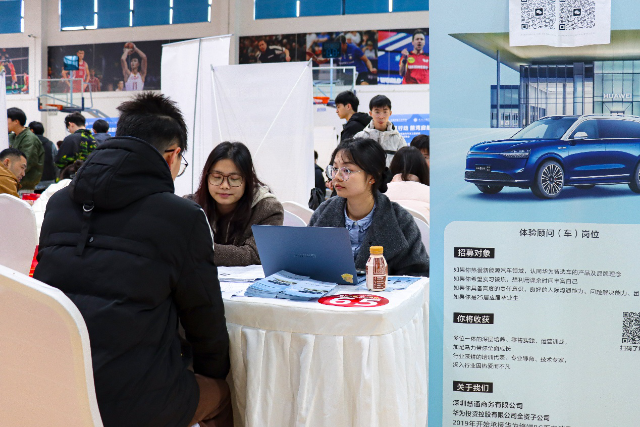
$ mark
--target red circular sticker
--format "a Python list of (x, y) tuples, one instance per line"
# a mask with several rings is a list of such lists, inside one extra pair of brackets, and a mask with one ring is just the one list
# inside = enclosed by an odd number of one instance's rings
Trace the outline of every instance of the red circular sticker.
[(366, 307), (368, 308), (382, 306), (388, 304), (389, 302), (388, 298), (370, 294), (340, 294), (338, 295), (334, 295), (322, 297), (318, 300), (321, 304), (346, 307)]

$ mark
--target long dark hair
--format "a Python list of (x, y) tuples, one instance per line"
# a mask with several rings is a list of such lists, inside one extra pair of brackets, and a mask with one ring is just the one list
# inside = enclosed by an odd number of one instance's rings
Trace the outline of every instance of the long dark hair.
[(408, 181), (408, 175), (412, 174), (418, 177), (420, 183), (427, 185), (429, 185), (429, 169), (423, 155), (419, 149), (411, 146), (407, 146), (399, 149), (394, 156), (389, 167), (393, 175), (400, 174), (403, 181)]
[[(221, 143), (214, 148), (208, 157), (203, 169), (198, 189), (195, 194), (195, 200), (203, 209), (210, 220), (214, 222), (218, 221), (218, 215), (216, 211), (216, 203), (209, 191), (208, 182), (208, 175), (213, 166), (220, 160), (228, 159), (234, 162), (243, 178), (245, 186), (244, 193), (240, 199), (231, 217), (230, 224), (229, 235), (225, 237), (228, 241), (230, 235), (234, 237), (244, 229), (251, 216), (251, 207), (254, 196), (255, 189), (259, 186), (264, 184), (258, 180), (249, 150), (243, 143), (226, 141)], [(216, 236), (220, 234), (216, 232)]]
[(380, 144), (373, 139), (363, 138), (350, 138), (342, 141), (336, 148), (331, 156), (331, 161), (332, 165), (337, 154), (341, 151), (344, 160), (355, 164), (372, 177), (375, 181), (372, 185), (372, 193), (379, 191), (383, 193), (386, 192), (389, 173), (386, 167), (386, 155), (384, 150)]

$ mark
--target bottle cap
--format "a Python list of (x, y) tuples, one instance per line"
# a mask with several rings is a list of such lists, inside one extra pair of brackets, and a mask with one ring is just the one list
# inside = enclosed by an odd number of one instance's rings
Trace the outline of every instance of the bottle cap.
[(371, 246), (370, 249), (370, 254), (373, 255), (382, 255), (383, 253), (383, 247), (381, 246)]

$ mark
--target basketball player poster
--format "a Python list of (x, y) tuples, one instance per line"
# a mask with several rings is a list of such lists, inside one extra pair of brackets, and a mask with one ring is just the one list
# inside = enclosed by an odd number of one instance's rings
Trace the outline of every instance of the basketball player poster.
[[(129, 91), (156, 90), (160, 89), (161, 57), (163, 44), (174, 42), (180, 40), (167, 40), (139, 41), (131, 40), (112, 43), (59, 46), (49, 46), (48, 51), (48, 65), (51, 71), (51, 78), (77, 78), (82, 79), (82, 90), (95, 92), (100, 91)], [(77, 55), (79, 59), (79, 71), (64, 71), (64, 57)]]
[(0, 48), (0, 74), (5, 73), (6, 94), (27, 94), (29, 89), (28, 82), (29, 48)]

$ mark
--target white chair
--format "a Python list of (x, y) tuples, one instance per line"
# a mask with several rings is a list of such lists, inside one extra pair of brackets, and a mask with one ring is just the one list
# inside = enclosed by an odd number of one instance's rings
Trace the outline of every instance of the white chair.
[(40, 425), (74, 427), (103, 427), (95, 395), (89, 338), (85, 323), (78, 309), (61, 291), (6, 267), (0, 265), (0, 379), (0, 426), (33, 426)]
[(415, 218), (419, 218), (420, 219), (427, 224), (429, 224), (430, 223), (428, 218), (422, 213), (416, 210), (403, 205), (400, 205)]
[(307, 224), (308, 224), (314, 211), (296, 202), (290, 201), (281, 202), (285, 210), (297, 216), (303, 220)]
[(307, 225), (303, 219), (302, 219), (298, 216), (286, 210), (284, 212), (284, 221), (283, 225), (286, 226), (302, 227), (306, 227)]
[(24, 274), (28, 274), (30, 270), (36, 246), (38, 243), (35, 214), (28, 203), (8, 194), (0, 194), (0, 243), (0, 264)]
[(428, 254), (429, 252), (429, 246), (430, 228), (429, 224), (428, 224), (421, 219), (417, 217), (414, 216), (414, 220), (420, 230), (422, 241), (427, 251)]

